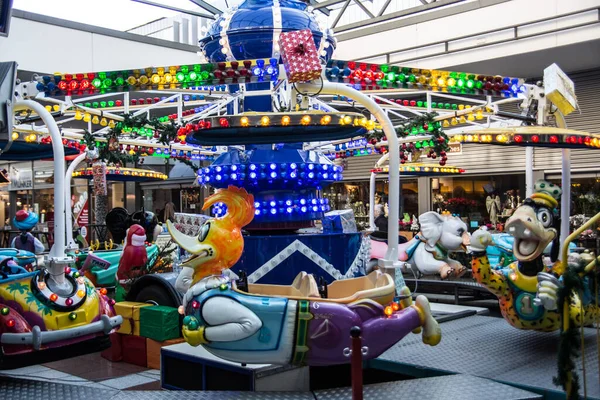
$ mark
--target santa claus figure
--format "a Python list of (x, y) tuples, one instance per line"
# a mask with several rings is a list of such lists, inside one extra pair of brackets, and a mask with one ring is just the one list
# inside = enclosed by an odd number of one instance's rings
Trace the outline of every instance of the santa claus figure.
[(141, 269), (146, 265), (148, 258), (146, 248), (146, 234), (144, 228), (138, 224), (134, 224), (128, 229), (125, 244), (118, 268), (117, 275), (118, 280), (123, 280), (135, 278), (141, 274)]

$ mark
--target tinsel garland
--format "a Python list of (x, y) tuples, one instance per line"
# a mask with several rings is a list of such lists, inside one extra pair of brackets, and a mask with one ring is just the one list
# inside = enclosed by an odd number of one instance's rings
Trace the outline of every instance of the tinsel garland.
[[(571, 388), (567, 400), (574, 400), (579, 399), (579, 388), (580, 390), (579, 376), (576, 371), (576, 365), (574, 359), (579, 356), (580, 336), (579, 329), (569, 312), (567, 315), (562, 315), (562, 318), (569, 318), (569, 328), (565, 331), (561, 329), (558, 351), (558, 375), (553, 378), (553, 383), (557, 386), (561, 386), (566, 392), (570, 381)], [(572, 304), (572, 298), (575, 293), (581, 293), (584, 287), (583, 279), (578, 274), (583, 271), (582, 267), (577, 267), (570, 265), (562, 275), (563, 282), (563, 286), (558, 293), (558, 301), (559, 309), (562, 313), (564, 303)]]
[[(435, 112), (431, 113), (426, 113), (405, 121), (395, 128), (396, 134), (400, 139), (412, 135), (431, 135), (432, 139), (429, 142), (427, 157), (433, 159), (440, 158), (439, 165), (444, 166), (447, 160), (447, 152), (450, 148), (448, 144), (448, 136), (442, 131), (442, 123), (434, 119), (439, 115)], [(400, 149), (400, 157), (401, 163), (405, 163), (408, 159), (409, 154), (417, 155), (418, 152), (426, 151), (426, 149), (417, 149), (413, 143), (408, 144), (403, 143)], [(383, 131), (375, 130), (366, 135), (372, 145), (386, 139)]]

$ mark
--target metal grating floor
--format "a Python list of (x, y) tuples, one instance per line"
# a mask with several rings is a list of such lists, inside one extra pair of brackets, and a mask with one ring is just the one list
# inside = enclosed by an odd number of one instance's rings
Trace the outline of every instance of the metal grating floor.
[[(92, 399), (115, 400), (273, 400), (334, 400), (351, 399), (351, 388), (332, 389), (314, 392), (240, 392), (162, 391), (131, 391), (103, 390), (82, 386), (16, 379), (2, 379), (0, 381), (0, 399), (7, 400), (53, 400), (58, 399), (65, 400)], [(465, 375), (449, 375), (440, 377), (417, 379), (404, 381), (383, 383), (365, 386), (364, 398), (376, 400), (397, 400), (401, 392), (403, 398), (422, 398), (430, 400), (477, 400), (485, 398), (487, 400), (529, 400), (542, 399), (540, 395), (486, 379)]]
[[(447, 322), (442, 325), (442, 341), (437, 347), (424, 346), (419, 335), (409, 335), (377, 359), (371, 361), (369, 366), (419, 376), (428, 376), (444, 374), (467, 374), (495, 380), (541, 393), (554, 393), (562, 391), (552, 384), (552, 378), (556, 373), (556, 360), (559, 332), (547, 333), (518, 330), (509, 325), (504, 319), (481, 316), (472, 316)], [(587, 392), (589, 398), (600, 399), (600, 386), (598, 382), (598, 350), (596, 344), (596, 329), (586, 328), (585, 333)], [(579, 357), (578, 369), (583, 385), (581, 362)]]
[[(450, 399), (471, 400), (511, 400), (542, 399), (541, 395), (489, 380), (468, 375), (448, 375), (436, 377), (375, 384), (365, 386), (364, 395), (364, 400), (386, 400), (411, 399), (444, 400)], [(341, 388), (314, 392), (317, 400), (334, 400), (351, 399), (351, 388)]]

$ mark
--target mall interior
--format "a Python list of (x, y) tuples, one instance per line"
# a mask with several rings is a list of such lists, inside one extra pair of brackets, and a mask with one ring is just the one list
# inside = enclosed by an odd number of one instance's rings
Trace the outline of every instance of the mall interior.
[(56, 0), (0, 0), (0, 399), (90, 398), (331, 399), (600, 399), (600, 108), (600, 0), (193, 0)]

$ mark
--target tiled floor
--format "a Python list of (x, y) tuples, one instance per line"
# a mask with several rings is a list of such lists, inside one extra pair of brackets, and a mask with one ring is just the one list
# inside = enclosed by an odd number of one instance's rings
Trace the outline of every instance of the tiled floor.
[(0, 375), (12, 376), (27, 379), (41, 380), (67, 384), (82, 385), (103, 389), (138, 390), (161, 390), (160, 381), (160, 371), (121, 362), (112, 362), (102, 358), (98, 352), (49, 363), (10, 370), (0, 371)]

